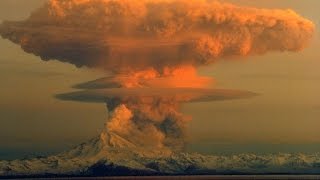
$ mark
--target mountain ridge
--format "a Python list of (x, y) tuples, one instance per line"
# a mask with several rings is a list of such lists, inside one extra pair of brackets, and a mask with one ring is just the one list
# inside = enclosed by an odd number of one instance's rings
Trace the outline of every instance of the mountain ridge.
[[(320, 174), (320, 153), (306, 154), (300, 153), (292, 154), (280, 153), (276, 154), (258, 155), (251, 153), (247, 153), (235, 155), (202, 155), (198, 153), (189, 153), (177, 152), (168, 154), (161, 152), (161, 149), (152, 151), (148, 149), (144, 152), (143, 148), (136, 145), (116, 134), (101, 133), (101, 135), (68, 151), (52, 156), (29, 159), (8, 161), (0, 161), (0, 177), (29, 177), (48, 176), (52, 177), (59, 176), (101, 176), (128, 175), (196, 175), (203, 174), (207, 175), (216, 174)], [(111, 138), (113, 142), (110, 143)]]

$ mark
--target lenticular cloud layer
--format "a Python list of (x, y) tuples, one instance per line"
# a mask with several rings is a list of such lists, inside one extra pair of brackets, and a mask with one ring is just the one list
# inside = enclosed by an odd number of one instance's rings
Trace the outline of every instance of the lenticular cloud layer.
[(103, 69), (114, 72), (152, 68), (161, 73), (164, 67), (172, 67), (184, 65), (199, 66), (208, 64), (223, 58), (235, 57), (262, 54), (272, 51), (298, 51), (304, 48), (313, 34), (314, 26), (312, 22), (303, 18), (291, 10), (275, 10), (240, 7), (219, 1), (193, 0), (51, 0), (31, 15), (27, 20), (19, 22), (4, 22), (0, 28), (0, 35), (22, 46), (25, 51), (39, 56), (44, 60), (56, 59), (76, 65)]

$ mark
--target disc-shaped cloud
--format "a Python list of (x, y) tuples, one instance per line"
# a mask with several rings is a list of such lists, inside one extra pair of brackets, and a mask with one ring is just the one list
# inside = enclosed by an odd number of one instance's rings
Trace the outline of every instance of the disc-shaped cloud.
[(97, 103), (105, 103), (114, 100), (123, 101), (123, 103), (137, 99), (144, 99), (147, 103), (149, 98), (158, 97), (165, 101), (172, 102), (199, 102), (214, 101), (234, 99), (248, 98), (258, 95), (252, 92), (239, 90), (217, 89), (204, 89), (182, 88), (132, 88), (128, 89), (122, 88), (110, 88), (108, 89), (100, 89), (79, 91), (68, 93), (56, 95), (56, 98), (63, 100), (70, 101), (90, 102)]

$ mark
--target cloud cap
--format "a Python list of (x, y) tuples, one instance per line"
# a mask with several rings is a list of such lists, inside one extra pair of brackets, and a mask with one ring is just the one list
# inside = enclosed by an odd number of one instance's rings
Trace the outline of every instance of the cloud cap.
[(101, 89), (78, 91), (69, 93), (59, 94), (55, 96), (57, 98), (61, 100), (70, 101), (74, 101), (94, 103), (105, 103), (110, 100), (119, 99), (122, 101), (126, 101), (131, 100), (136, 98), (139, 99), (144, 98), (147, 102), (149, 97), (151, 100), (155, 97), (159, 97), (165, 99), (169, 101), (182, 102), (200, 102), (215, 101), (235, 99), (239, 99), (252, 97), (258, 95), (258, 94), (248, 91), (239, 90), (217, 89), (206, 89), (184, 88), (132, 88), (128, 89), (122, 88), (110, 88), (108, 89)]

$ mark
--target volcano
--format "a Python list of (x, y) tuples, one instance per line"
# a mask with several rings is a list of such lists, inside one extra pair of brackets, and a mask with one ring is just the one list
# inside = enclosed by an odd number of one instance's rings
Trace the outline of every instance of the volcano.
[(232, 61), (250, 56), (263, 55), (272, 52), (299, 52), (305, 48), (313, 36), (315, 29), (314, 23), (291, 10), (271, 9), (261, 9), (237, 6), (223, 1), (198, 0), (49, 0), (41, 7), (31, 13), (30, 17), (22, 21), (4, 21), (0, 26), (0, 36), (18, 45), (26, 52), (37, 56), (44, 61), (56, 60), (74, 65), (79, 68), (84, 67), (102, 71), (111, 76), (93, 81), (76, 85), (73, 87), (81, 90), (55, 95), (60, 100), (96, 103), (103, 103), (107, 106), (108, 114), (103, 132), (99, 136), (68, 151), (47, 157), (8, 161), (0, 161), (0, 176), (8, 177), (95, 176), (132, 175), (229, 174), (307, 173), (311, 174), (320, 172), (320, 154), (278, 154), (266, 155), (244, 154), (226, 156), (204, 155), (185, 152), (186, 138), (186, 124), (192, 119), (180, 111), (182, 103), (224, 100), (247, 98), (258, 95), (249, 91), (237, 90), (213, 89), (212, 78), (198, 75), (197, 68), (225, 60)]
[(270, 154), (266, 155), (246, 154), (231, 155), (227, 156), (213, 155), (203, 155), (196, 153), (182, 153), (166, 154), (160, 149), (146, 152), (137, 145), (122, 137), (116, 134), (108, 134), (102, 133), (101, 135), (68, 151), (53, 156), (30, 159), (9, 161), (0, 161), (0, 177), (42, 177), (93, 176), (112, 176), (119, 175), (123, 176), (140, 175), (197, 175), (242, 174), (316, 174), (320, 172), (320, 153), (310, 154)]

